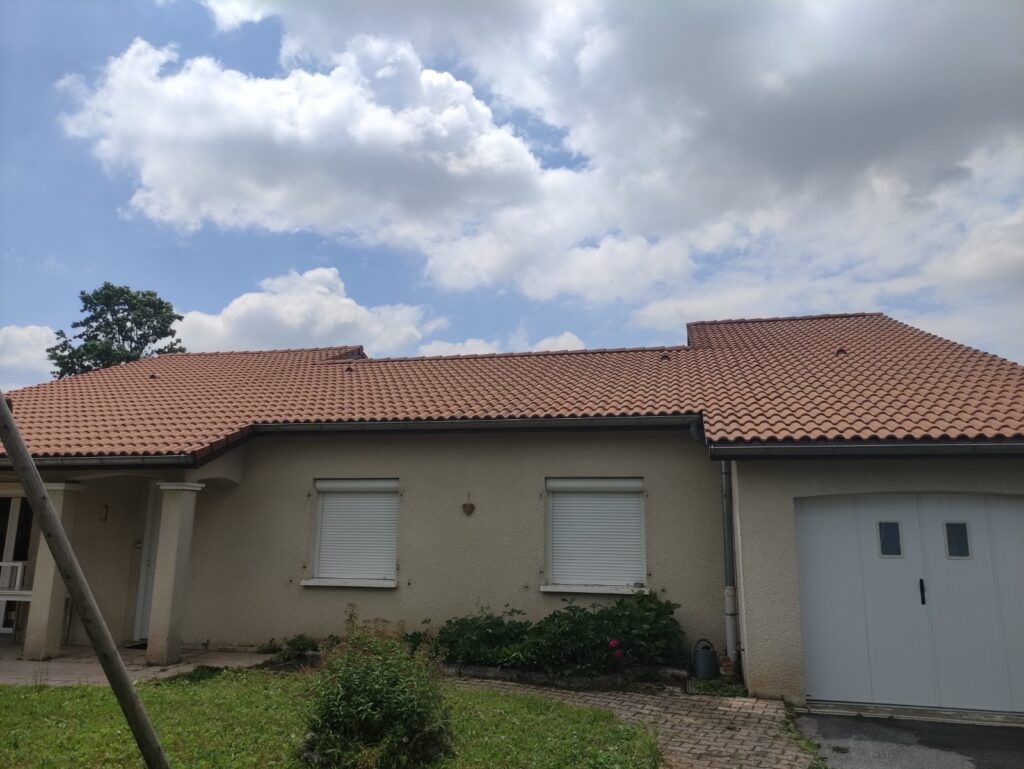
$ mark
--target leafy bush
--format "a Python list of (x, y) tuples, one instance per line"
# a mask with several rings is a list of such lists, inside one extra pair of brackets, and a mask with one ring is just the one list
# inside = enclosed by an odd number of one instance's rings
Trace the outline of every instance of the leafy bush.
[(318, 641), (310, 636), (303, 633), (292, 637), (285, 640), (283, 651), (292, 657), (297, 658), (310, 652), (315, 652), (320, 650), (320, 645)]
[(428, 630), (418, 630), (405, 633), (401, 638), (408, 646), (411, 654), (425, 653), (430, 659), (435, 659), (437, 655), (437, 637)]
[(355, 633), (328, 657), (314, 684), (308, 734), (301, 750), (301, 758), (307, 766), (343, 769), (394, 769), (424, 766), (450, 751), (449, 716), (436, 669), (423, 655), (410, 656), (398, 642)]
[(282, 651), (281, 645), (277, 643), (275, 639), (271, 638), (269, 641), (259, 644), (256, 648), (256, 652), (262, 654), (276, 654)]
[(492, 665), (501, 665), (510, 651), (524, 641), (532, 623), (517, 618), (523, 612), (507, 609), (500, 616), (485, 610), (476, 615), (448, 620), (438, 633), (437, 644), (444, 650), (446, 662)]
[(323, 642), (303, 633), (284, 640), (283, 645), (275, 643), (273, 639), (269, 642), (258, 647), (258, 651), (263, 650), (263, 653), (270, 653), (274, 655), (265, 665), (273, 668), (288, 667), (303, 667), (315, 662), (316, 653), (331, 648), (332, 643), (336, 643), (337, 637), (331, 636)]
[(486, 612), (473, 616), (448, 620), (438, 634), (437, 641), (445, 661), (451, 663), (493, 665), (558, 675), (592, 675), (641, 667), (679, 665), (684, 661), (683, 631), (674, 614), (679, 605), (650, 594), (637, 593), (605, 606), (582, 607), (572, 603), (535, 623), (516, 618), (521, 612), (507, 611), (501, 615)]
[(682, 628), (674, 614), (679, 605), (649, 593), (637, 593), (627, 598), (619, 600), (597, 612), (605, 635), (619, 642), (618, 649), (623, 652), (626, 664), (653, 666), (680, 666), (685, 660)]
[(606, 672), (620, 665), (621, 659), (614, 656), (616, 645), (608, 646), (614, 639), (605, 633), (599, 610), (589, 609), (570, 604), (539, 621), (530, 629), (522, 646), (506, 657), (505, 664), (509, 667), (528, 670), (541, 670), (550, 674), (575, 675), (586, 675)]

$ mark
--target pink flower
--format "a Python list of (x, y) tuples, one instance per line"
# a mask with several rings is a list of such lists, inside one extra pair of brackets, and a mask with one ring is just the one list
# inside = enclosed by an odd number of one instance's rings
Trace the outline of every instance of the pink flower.
[(620, 646), (620, 642), (616, 639), (613, 638), (608, 641), (609, 648), (615, 649)]
[(613, 655), (615, 659), (620, 660), (624, 658), (624, 652), (621, 650), (616, 650)]

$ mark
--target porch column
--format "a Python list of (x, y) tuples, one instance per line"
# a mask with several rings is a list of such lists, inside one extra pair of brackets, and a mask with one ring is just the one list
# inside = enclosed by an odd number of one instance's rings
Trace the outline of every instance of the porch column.
[[(26, 625), (22, 658), (30, 660), (46, 660), (58, 656), (61, 644), (65, 612), (66, 590), (47, 543), (41, 536), (37, 548), (32, 593)], [(74, 521), (74, 514), (80, 485), (76, 483), (46, 483), (45, 487), (58, 517), (70, 537)]]
[(156, 665), (168, 665), (180, 661), (181, 627), (186, 601), (186, 593), (190, 562), (195, 502), (197, 494), (205, 485), (197, 483), (179, 482), (158, 483), (161, 494), (161, 509), (148, 633), (147, 662)]

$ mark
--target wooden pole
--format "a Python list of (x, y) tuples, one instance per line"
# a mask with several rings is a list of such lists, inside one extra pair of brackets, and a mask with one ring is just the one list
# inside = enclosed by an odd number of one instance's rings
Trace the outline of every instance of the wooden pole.
[(21, 436), (6, 398), (0, 391), (0, 439), (11, 462), (15, 474), (31, 505), (54, 560), (117, 700), (127, 720), (148, 769), (170, 769), (170, 765), (137, 692), (134, 687), (72, 548), (62, 524), (52, 505), (38, 470)]

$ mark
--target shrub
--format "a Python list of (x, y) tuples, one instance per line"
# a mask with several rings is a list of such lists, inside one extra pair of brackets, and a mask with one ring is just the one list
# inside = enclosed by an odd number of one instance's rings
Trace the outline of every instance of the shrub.
[(636, 593), (606, 606), (581, 607), (572, 603), (535, 623), (509, 618), (520, 614), (512, 611), (499, 616), (486, 612), (476, 616), (449, 620), (439, 632), (437, 641), (447, 663), (494, 665), (555, 675), (593, 675), (642, 667), (678, 665), (684, 661), (683, 630), (674, 615), (678, 605), (652, 594)]
[(275, 639), (271, 638), (269, 641), (259, 644), (256, 648), (257, 653), (264, 654), (276, 654), (282, 651), (281, 645), (277, 643)]
[(428, 630), (418, 630), (405, 633), (401, 639), (408, 645), (410, 653), (414, 655), (419, 653), (423, 653), (431, 659), (437, 658), (437, 640), (435, 635)]
[(411, 655), (396, 641), (355, 634), (330, 655), (314, 683), (308, 733), (301, 750), (301, 758), (307, 766), (343, 769), (394, 769), (424, 766), (450, 751), (449, 716), (436, 669), (423, 655)]
[(312, 637), (303, 633), (284, 640), (283, 645), (275, 644), (272, 638), (269, 643), (260, 646), (259, 649), (269, 650), (274, 649), (274, 656), (264, 664), (271, 668), (308, 666), (316, 661), (316, 653), (330, 648), (331, 639), (337, 639), (337, 636), (330, 636), (323, 644)]
[(507, 655), (506, 664), (510, 667), (528, 670), (541, 670), (550, 674), (575, 675), (589, 675), (604, 672), (609, 668), (607, 639), (602, 632), (597, 612), (576, 605), (570, 604), (537, 622), (530, 630), (525, 641), (515, 653)]
[(315, 652), (320, 650), (320, 646), (317, 640), (308, 635), (303, 633), (284, 640), (284, 652), (293, 657), (297, 658), (310, 652)]
[(438, 633), (437, 644), (444, 650), (446, 662), (491, 665), (502, 665), (510, 651), (523, 642), (532, 625), (529, 621), (517, 619), (523, 612), (508, 608), (499, 616), (485, 609), (476, 615), (448, 620)]
[(664, 599), (652, 593), (636, 593), (598, 611), (603, 633), (607, 638), (617, 640), (626, 665), (666, 666), (680, 666), (685, 660), (682, 628), (674, 614), (680, 605)]

